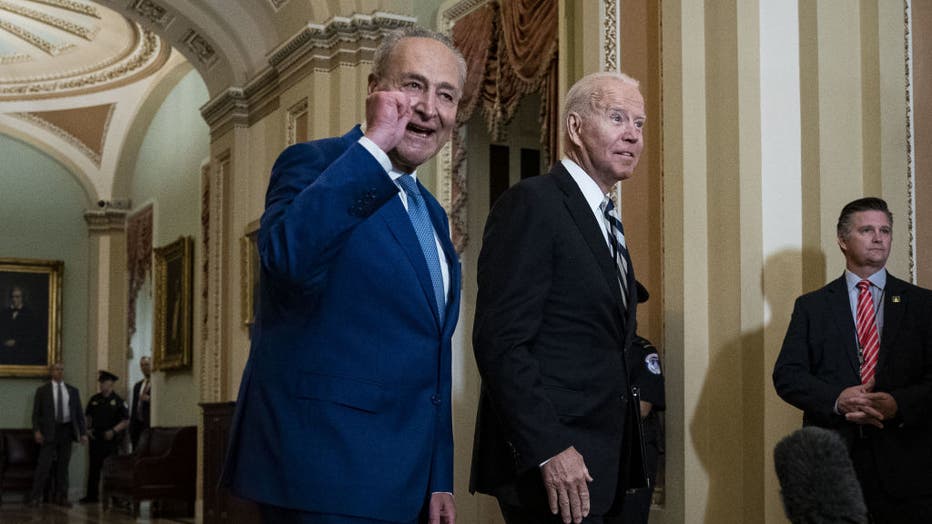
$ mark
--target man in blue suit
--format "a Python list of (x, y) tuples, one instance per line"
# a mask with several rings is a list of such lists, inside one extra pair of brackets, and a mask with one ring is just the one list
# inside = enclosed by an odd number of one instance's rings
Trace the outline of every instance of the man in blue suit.
[(259, 304), (250, 356), (243, 374), (222, 482), (235, 494), (259, 502), (265, 522), (307, 523), (454, 522), (450, 339), (458, 318), (461, 272), (443, 209), (415, 177), (415, 168), (434, 156), (451, 135), (466, 73), (465, 61), (446, 37), (420, 28), (411, 28), (385, 39), (376, 52), (368, 86), (365, 133), (358, 126), (342, 136), (298, 144), (283, 151), (273, 168), (258, 240), (262, 269)]

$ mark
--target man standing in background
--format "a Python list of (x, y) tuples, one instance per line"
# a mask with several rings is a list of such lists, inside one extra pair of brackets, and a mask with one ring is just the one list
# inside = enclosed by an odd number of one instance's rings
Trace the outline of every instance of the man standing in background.
[(67, 507), (71, 506), (68, 496), (69, 467), (72, 443), (76, 441), (86, 444), (87, 440), (85, 421), (77, 388), (63, 382), (64, 368), (60, 361), (49, 366), (51, 380), (37, 389), (34, 402), (32, 422), (35, 439), (40, 446), (39, 458), (31, 492), (26, 501), (26, 506), (38, 506), (55, 463), (54, 480), (52, 499), (54, 503)]
[(837, 242), (846, 260), (844, 275), (822, 288), (798, 298), (772, 375), (775, 388), (782, 399), (803, 411), (803, 424), (835, 430), (846, 440), (873, 524), (932, 523), (932, 343), (932, 292), (894, 277), (885, 268), (891, 247), (893, 218), (884, 200), (870, 197), (852, 201), (844, 207), (837, 222)]
[(133, 449), (136, 448), (139, 438), (143, 431), (150, 427), (151, 373), (151, 358), (148, 356), (142, 356), (139, 361), (139, 367), (145, 377), (134, 385), (131, 400), (130, 427), (130, 436)]

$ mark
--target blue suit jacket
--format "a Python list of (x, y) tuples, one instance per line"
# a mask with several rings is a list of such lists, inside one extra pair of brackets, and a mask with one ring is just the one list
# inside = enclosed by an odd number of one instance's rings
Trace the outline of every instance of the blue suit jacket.
[(461, 270), (451, 242), (444, 210), (425, 189), (421, 188), (450, 269), (450, 289), (442, 325), (438, 317), (428, 268), (406, 210), (397, 195), (398, 190), (379, 163), (357, 141), (363, 135), (357, 126), (345, 136), (298, 144), (283, 151), (273, 168), (258, 240), (262, 268), (259, 304), (250, 356), (243, 373), (223, 480), (237, 495), (263, 503), (302, 510), (398, 521), (415, 519), (430, 492), (452, 491), (451, 338), (458, 316)]

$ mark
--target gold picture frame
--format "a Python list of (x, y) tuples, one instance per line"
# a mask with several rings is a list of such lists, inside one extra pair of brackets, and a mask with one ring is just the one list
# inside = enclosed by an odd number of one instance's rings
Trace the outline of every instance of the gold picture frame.
[(14, 258), (0, 258), (0, 296), (2, 303), (0, 318), (0, 376), (15, 377), (43, 377), (48, 375), (48, 366), (61, 358), (61, 322), (63, 261)]
[(249, 328), (254, 324), (258, 294), (258, 289), (260, 276), (259, 257), (257, 241), (259, 226), (259, 220), (254, 220), (247, 225), (244, 236), (240, 239), (241, 255), (241, 318), (243, 326)]
[(193, 269), (193, 241), (191, 237), (180, 237), (179, 239), (163, 247), (154, 249), (155, 266), (154, 270), (155, 284), (155, 299), (154, 356), (153, 363), (156, 370), (190, 369), (192, 361), (192, 337), (193, 315), (192, 309)]

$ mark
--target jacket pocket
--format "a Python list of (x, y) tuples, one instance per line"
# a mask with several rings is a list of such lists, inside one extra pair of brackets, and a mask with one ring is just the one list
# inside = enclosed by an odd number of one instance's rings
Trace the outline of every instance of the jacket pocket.
[(314, 373), (306, 373), (300, 378), (296, 393), (297, 398), (321, 400), (373, 413), (381, 411), (384, 407), (387, 400), (384, 388), (379, 383), (358, 379)]
[(584, 392), (552, 385), (544, 385), (544, 389), (548, 397), (559, 415), (567, 417), (581, 417), (586, 415), (584, 403), (583, 401), (585, 394)]

